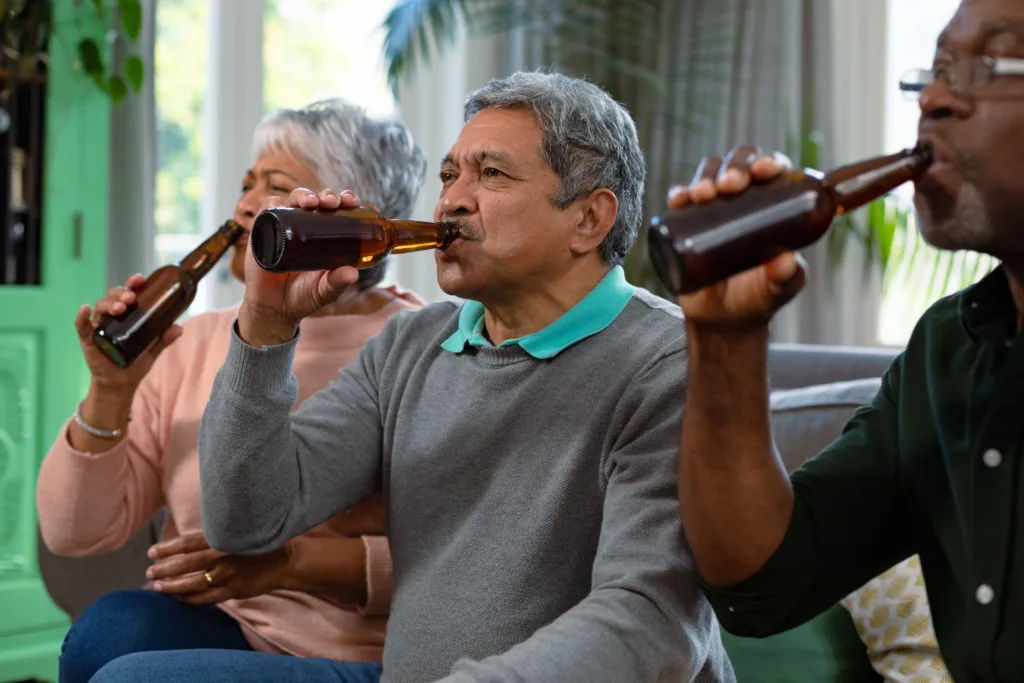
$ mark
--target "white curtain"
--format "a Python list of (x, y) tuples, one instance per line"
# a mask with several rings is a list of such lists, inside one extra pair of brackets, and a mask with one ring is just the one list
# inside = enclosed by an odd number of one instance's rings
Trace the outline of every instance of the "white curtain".
[[(239, 195), (240, 181), (250, 163), (252, 133), (263, 114), (263, 35), (265, 0), (208, 0), (210, 15), (206, 77), (207, 86), (203, 112), (203, 133), (205, 152), (203, 156), (202, 179), (204, 190), (200, 213), (202, 234), (211, 233), (232, 215)], [(230, 275), (225, 258), (202, 282), (196, 298), (202, 298), (206, 309), (222, 308), (242, 301), (243, 285)]]
[[(859, 0), (856, 4), (843, 0), (803, 0), (801, 11), (809, 12), (808, 32), (801, 41), (805, 74), (813, 79), (815, 116), (821, 136), (819, 163), (823, 170), (889, 151), (885, 149), (885, 112), (886, 90), (896, 85), (886, 81), (887, 23), (886, 0)], [(854, 240), (848, 240), (842, 263), (836, 268), (831, 264), (824, 240), (815, 247), (804, 252), (810, 268), (808, 288), (777, 317), (772, 336), (779, 341), (805, 343), (876, 346), (881, 277), (877, 267), (866, 272), (866, 249)]]
[[(130, 94), (123, 104), (114, 107), (111, 115), (110, 184), (108, 240), (108, 285), (122, 284), (129, 275), (137, 272), (148, 273), (153, 269), (155, 186), (157, 144), (155, 102), (153, 78), (156, 0), (142, 0), (142, 29), (133, 51), (143, 61), (145, 73), (141, 92)], [(122, 60), (126, 57), (122, 45), (115, 44), (115, 60)]]

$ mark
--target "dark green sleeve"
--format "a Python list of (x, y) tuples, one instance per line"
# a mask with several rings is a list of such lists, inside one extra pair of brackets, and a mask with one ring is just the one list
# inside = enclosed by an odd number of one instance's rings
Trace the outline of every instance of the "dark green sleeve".
[(764, 637), (794, 628), (820, 614), (866, 582), (915, 552), (899, 481), (897, 377), (902, 357), (883, 376), (881, 387), (871, 403), (858, 409), (837, 440), (791, 475), (795, 496), (793, 515), (787, 534), (777, 551), (757, 574), (738, 585), (718, 589), (703, 584), (704, 590), (726, 630), (738, 636)]

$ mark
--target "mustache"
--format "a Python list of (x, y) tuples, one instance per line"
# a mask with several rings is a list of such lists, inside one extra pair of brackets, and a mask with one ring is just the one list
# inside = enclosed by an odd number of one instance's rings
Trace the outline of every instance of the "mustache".
[(467, 241), (479, 240), (480, 232), (469, 221), (456, 218), (446, 218), (441, 221), (444, 225), (452, 226), (458, 229), (460, 237)]

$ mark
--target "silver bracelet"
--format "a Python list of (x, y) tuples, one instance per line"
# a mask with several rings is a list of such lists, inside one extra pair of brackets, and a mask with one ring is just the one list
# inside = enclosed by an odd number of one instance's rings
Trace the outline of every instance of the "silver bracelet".
[[(76, 424), (85, 431), (98, 438), (111, 439), (116, 439), (122, 437), (122, 432), (119, 428), (111, 431), (99, 429), (90, 425), (84, 421), (81, 415), (81, 407), (84, 400), (78, 403), (75, 410), (73, 418)], [(131, 422), (131, 411), (129, 411), (128, 417), (128, 421)]]

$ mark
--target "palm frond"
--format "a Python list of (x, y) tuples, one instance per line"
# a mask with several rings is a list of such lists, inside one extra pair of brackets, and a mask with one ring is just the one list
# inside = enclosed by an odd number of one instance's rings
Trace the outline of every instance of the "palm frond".
[[(883, 293), (891, 293), (894, 287), (903, 287), (909, 294), (909, 305), (916, 309), (926, 306), (939, 298), (969, 286), (998, 265), (998, 261), (989, 256), (973, 252), (952, 252), (937, 249), (927, 244), (917, 229), (916, 216), (911, 205), (898, 196), (890, 196), (878, 202), (885, 202), (886, 219), (894, 224), (893, 246), (884, 271)], [(873, 229), (889, 230), (888, 226), (873, 225)]]
[(432, 49), (440, 53), (454, 44), (457, 39), (460, 21), (467, 18), (466, 0), (401, 0), (388, 12), (383, 23), (385, 31), (384, 42), (384, 58), (387, 65), (387, 75), (389, 86), (396, 97), (400, 81), (414, 70), (418, 59), (425, 63), (430, 63)]
[[(559, 43), (559, 62), (585, 62), (591, 59), (609, 71), (639, 83), (640, 87), (665, 89), (664, 77), (630, 56), (646, 41), (650, 41), (657, 26), (657, 10), (663, 0), (618, 1), (613, 12), (593, 0), (561, 0), (555, 3), (544, 0), (399, 0), (385, 18), (384, 55), (389, 85), (396, 97), (400, 81), (410, 76), (419, 67), (429, 65), (434, 55), (440, 56), (456, 42), (460, 21), (476, 36), (487, 36), (520, 29)], [(594, 43), (595, 33), (606, 37), (599, 45)]]

